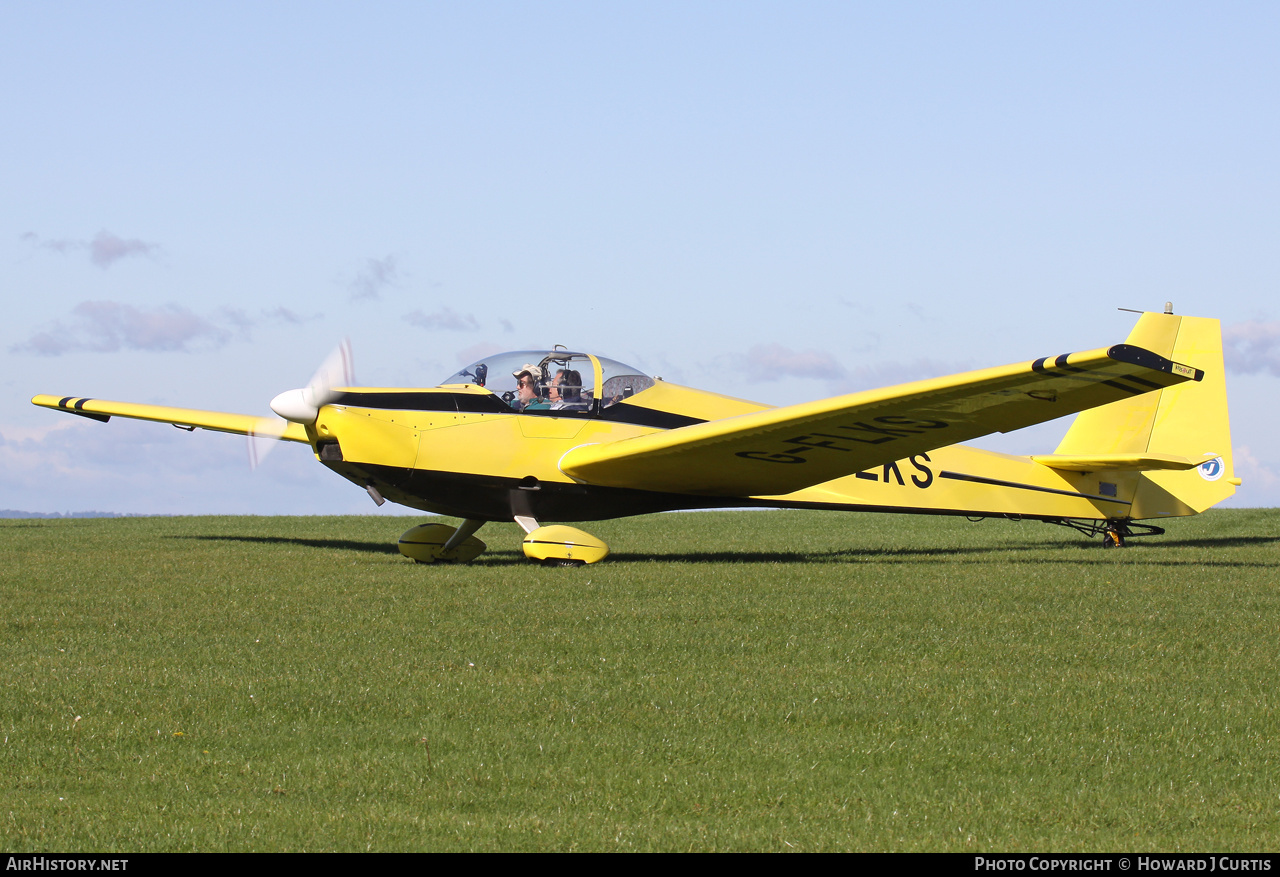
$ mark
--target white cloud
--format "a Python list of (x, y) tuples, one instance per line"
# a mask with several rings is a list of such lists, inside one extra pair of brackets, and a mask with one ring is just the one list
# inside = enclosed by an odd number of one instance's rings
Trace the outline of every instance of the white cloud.
[(846, 386), (849, 392), (892, 386), (953, 374), (962, 373), (971, 369), (970, 365), (945, 362), (924, 358), (919, 358), (909, 362), (890, 362), (856, 368), (850, 374)]
[(1280, 321), (1265, 322), (1260, 320), (1252, 320), (1223, 327), (1224, 358), (1226, 367), (1231, 371), (1244, 374), (1267, 373), (1280, 377)]
[(158, 250), (158, 246), (138, 239), (123, 239), (103, 229), (89, 244), (90, 258), (95, 265), (104, 269), (123, 258), (135, 255), (149, 256)]
[(403, 319), (412, 325), (431, 330), (472, 331), (479, 331), (479, 325), (473, 315), (459, 315), (446, 306), (435, 313), (428, 315), (419, 310), (404, 315)]
[(350, 284), (352, 300), (378, 299), (384, 289), (395, 286), (400, 278), (400, 274), (396, 259), (392, 254), (382, 259), (367, 259), (364, 267), (357, 273), (356, 277)]
[(1255, 456), (1250, 447), (1240, 446), (1233, 449), (1233, 466), (1236, 475), (1242, 479), (1243, 486), (1264, 493), (1271, 493), (1280, 489), (1280, 473)]
[(481, 342), (456, 352), (456, 357), (458, 364), (466, 366), (483, 358), (505, 351), (502, 347), (491, 342)]
[(734, 369), (755, 384), (794, 378), (824, 382), (831, 393), (845, 393), (896, 385), (964, 371), (969, 367), (922, 358), (906, 363), (891, 362), (848, 369), (830, 352), (813, 349), (794, 351), (777, 344), (754, 346), (744, 355), (731, 357)]
[(249, 339), (250, 331), (254, 325), (254, 321), (240, 308), (223, 307), (218, 310), (222, 321), (234, 328), (242, 339)]
[(232, 440), (225, 444), (225, 452), (210, 460), (207, 455), (182, 453), (192, 448), (192, 443), (181, 444), (187, 434), (174, 435), (175, 430), (156, 429), (158, 425), (122, 420), (99, 424), (49, 411), (50, 427), (20, 432), (6, 425), (0, 445), (0, 487), (7, 493), (42, 496), (47, 492), (81, 494), (100, 506), (113, 489), (121, 491), (122, 496), (147, 493), (153, 485), (136, 482), (139, 460), (147, 460), (158, 470), (163, 469), (170, 481), (177, 477), (196, 483), (200, 478), (199, 469), (202, 465), (214, 470), (238, 463), (247, 456), (242, 445)]
[(309, 316), (304, 316), (284, 307), (278, 307), (270, 311), (264, 310), (263, 315), (268, 321), (287, 323), (295, 325), (301, 325), (308, 322), (321, 319), (322, 314), (316, 314)]
[[(220, 347), (228, 341), (232, 333), (227, 329), (176, 304), (145, 308), (112, 301), (86, 301), (76, 306), (68, 317), (11, 348), (12, 352), (54, 356), (72, 352), (113, 352), (123, 349), (150, 351), (186, 351), (197, 345)], [(244, 327), (241, 314), (233, 323), (242, 331)]]
[(742, 360), (741, 367), (748, 381), (755, 382), (768, 382), (790, 377), (817, 379), (828, 381), (843, 380), (847, 375), (846, 370), (831, 354), (816, 350), (794, 351), (777, 344), (752, 346)]
[[(48, 411), (48, 426), (24, 429), (0, 423), (0, 508), (39, 512), (94, 511), (153, 514), (308, 514), (325, 513), (404, 514), (407, 510), (390, 502), (378, 510), (364, 492), (316, 464), (308, 448), (284, 442), (258, 470), (250, 471), (245, 438), (197, 429), (190, 433), (159, 424), (116, 418), (106, 425), (58, 412)], [(387, 535), (393, 544), (397, 529)]]
[(125, 239), (103, 229), (90, 241), (71, 239), (43, 239), (31, 232), (23, 234), (20, 238), (43, 249), (47, 249), (63, 254), (80, 251), (87, 251), (91, 262), (98, 267), (105, 269), (122, 259), (132, 256), (152, 256), (160, 251), (159, 245), (138, 239)]

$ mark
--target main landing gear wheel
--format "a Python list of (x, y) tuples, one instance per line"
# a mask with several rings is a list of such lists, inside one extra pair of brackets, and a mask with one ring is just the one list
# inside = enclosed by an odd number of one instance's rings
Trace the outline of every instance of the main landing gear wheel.
[(533, 526), (536, 522), (526, 519), (517, 521), (527, 529), (527, 535), (521, 546), (526, 557), (545, 566), (564, 567), (574, 567), (597, 562), (605, 558), (609, 552), (608, 546), (601, 540), (581, 530), (563, 525)]

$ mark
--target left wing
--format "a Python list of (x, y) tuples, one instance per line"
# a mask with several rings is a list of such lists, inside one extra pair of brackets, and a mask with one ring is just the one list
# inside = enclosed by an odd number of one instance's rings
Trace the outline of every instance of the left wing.
[(198, 428), (244, 435), (256, 435), (309, 444), (305, 429), (301, 424), (283, 421), (278, 418), (120, 402), (78, 397), (58, 397), (50, 395), (37, 395), (30, 400), (36, 405), (79, 415), (105, 422), (114, 416), (168, 423), (183, 427)]
[(1204, 372), (1171, 361), (1142, 348), (1123, 344), (1113, 347), (939, 378), (742, 415), (609, 443), (579, 446), (564, 454), (559, 469), (576, 480), (595, 485), (719, 496), (776, 496), (991, 433), (1006, 432), (1190, 380), (1201, 380)]

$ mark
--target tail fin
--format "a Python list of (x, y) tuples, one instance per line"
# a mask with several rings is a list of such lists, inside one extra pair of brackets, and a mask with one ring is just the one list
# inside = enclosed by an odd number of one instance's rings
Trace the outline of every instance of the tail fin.
[(1234, 475), (1219, 320), (1145, 312), (1126, 342), (1204, 371), (1204, 378), (1079, 413), (1056, 452), (1063, 455), (1122, 453), (1154, 455), (1169, 454), (1205, 461), (1199, 466), (1188, 470), (1135, 471), (1120, 481), (1133, 487), (1131, 517), (1137, 519), (1196, 514), (1231, 496), (1240, 482)]

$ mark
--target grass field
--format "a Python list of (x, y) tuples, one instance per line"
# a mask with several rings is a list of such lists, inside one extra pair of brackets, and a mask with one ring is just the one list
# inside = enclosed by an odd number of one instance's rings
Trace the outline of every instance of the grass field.
[(1280, 716), (1276, 688), (1280, 630), (1280, 510), (1228, 510), (1168, 523), (1168, 533), (1113, 552), (1046, 524), (793, 512), (671, 514), (589, 525), (616, 553), (597, 567), (546, 570), (523, 562), (515, 525), (487, 525), (479, 534), (492, 549), (468, 567), (414, 566), (393, 545), (414, 519), (234, 517), (1, 521), (0, 832), (6, 851), (287, 850), (1274, 850), (1280, 847)]

